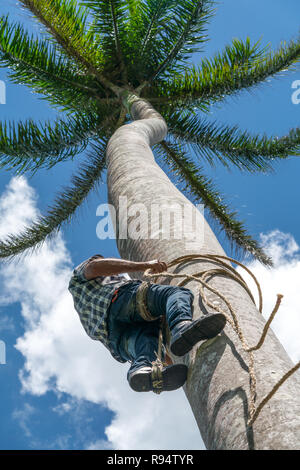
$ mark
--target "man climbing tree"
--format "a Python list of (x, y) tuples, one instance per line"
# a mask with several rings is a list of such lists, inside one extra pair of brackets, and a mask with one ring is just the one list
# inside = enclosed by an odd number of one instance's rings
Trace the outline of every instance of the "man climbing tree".
[[(214, 1), (205, 0), (19, 0), (20, 4), (36, 18), (44, 29), (42, 38), (32, 36), (18, 23), (12, 23), (7, 16), (0, 17), (0, 64), (10, 69), (8, 77), (15, 82), (29, 86), (63, 114), (53, 122), (36, 123), (31, 119), (18, 122), (3, 121), (1, 125), (0, 167), (19, 173), (48, 168), (85, 152), (85, 162), (78, 168), (69, 185), (58, 194), (46, 213), (20, 232), (0, 241), (0, 258), (8, 259), (40, 245), (68, 224), (106, 172), (108, 202), (117, 215), (116, 242), (121, 257), (143, 263), (156, 257), (167, 260), (169, 270), (188, 276), (189, 288), (198, 298), (198, 286), (191, 276), (198, 272), (213, 272), (207, 285), (211, 288), (206, 296), (209, 303), (217, 307), (220, 299), (227, 304), (228, 319), (225, 333), (195, 350), (183, 360), (189, 365), (189, 376), (184, 389), (207, 449), (298, 449), (300, 432), (299, 374), (295, 374), (281, 387), (288, 371), (293, 369), (289, 358), (275, 335), (269, 332), (262, 349), (255, 351), (255, 374), (250, 348), (258, 344), (264, 325), (262, 316), (247, 291), (231, 274), (234, 269), (228, 261), (226, 274), (216, 259), (224, 258), (225, 253), (204, 217), (202, 233), (192, 246), (198, 260), (174, 267), (174, 260), (190, 254), (184, 239), (143, 238), (123, 237), (118, 228), (126, 225), (128, 214), (121, 209), (120, 198), (126, 196), (129, 207), (142, 202), (149, 215), (153, 205), (176, 204), (183, 208), (187, 204), (193, 214), (194, 204), (201, 202), (232, 244), (269, 267), (272, 261), (228, 204), (207, 172), (209, 166), (223, 165), (251, 172), (271, 171), (275, 163), (292, 155), (300, 155), (300, 128), (296, 127), (283, 136), (256, 135), (244, 129), (211, 119), (212, 107), (255, 87), (295, 67), (300, 61), (300, 42), (298, 38), (281, 44), (276, 50), (262, 46), (260, 41), (234, 39), (212, 56), (204, 55), (204, 46), (208, 39), (207, 25), (214, 12)], [(162, 382), (165, 390), (175, 367), (162, 367), (163, 380), (152, 380), (153, 352), (136, 372), (131, 370), (143, 353), (137, 351), (138, 340), (132, 340), (128, 330), (143, 326), (143, 332), (154, 325), (138, 317), (142, 311), (128, 313), (127, 321), (121, 321), (129, 304), (120, 299), (135, 284), (121, 285), (114, 302), (116, 285), (102, 284), (106, 278), (129, 271), (128, 265), (112, 272), (88, 272), (96, 266), (103, 266), (110, 261), (96, 258), (74, 273), (70, 287), (87, 332), (112, 348), (116, 324), (122, 325), (117, 347), (124, 343), (127, 356), (132, 362), (129, 381), (135, 388), (154, 390), (154, 382)], [(171, 294), (153, 294), (150, 287), (147, 297), (151, 317), (158, 318), (163, 312), (171, 331), (171, 351), (210, 320), (182, 325), (171, 322), (169, 306)], [(258, 417), (257, 411), (278, 384), (270, 406), (265, 406)], [(185, 219), (185, 233), (194, 233), (192, 215)], [(248, 345), (239, 347), (238, 325), (242, 327)], [(195, 303), (194, 319), (207, 307)], [(173, 364), (184, 361), (173, 352)], [(159, 233), (159, 227), (151, 224), (152, 233)], [(153, 309), (152, 296), (161, 308)]]
[(222, 313), (209, 314), (197, 320), (192, 320), (192, 304), (194, 296), (190, 290), (183, 287), (152, 284), (147, 285), (144, 309), (140, 305), (140, 301), (143, 284), (141, 280), (128, 280), (123, 273), (149, 270), (153, 273), (160, 273), (167, 270), (167, 265), (164, 261), (154, 260), (143, 262), (135, 262), (121, 259), (105, 258), (98, 254), (81, 263), (74, 271), (69, 285), (69, 289), (74, 299), (74, 305), (85, 331), (92, 339), (101, 341), (109, 350), (115, 359), (121, 362), (131, 361), (131, 365), (127, 376), (129, 384), (134, 391), (141, 392), (152, 391), (156, 393), (178, 389), (185, 383), (187, 376), (187, 366), (183, 364), (169, 364), (163, 361), (167, 358), (165, 344), (162, 348), (161, 360), (158, 356), (158, 341), (160, 329), (160, 317), (165, 318), (171, 335), (170, 350), (175, 356), (184, 356), (198, 342), (215, 336), (222, 331), (227, 320)]

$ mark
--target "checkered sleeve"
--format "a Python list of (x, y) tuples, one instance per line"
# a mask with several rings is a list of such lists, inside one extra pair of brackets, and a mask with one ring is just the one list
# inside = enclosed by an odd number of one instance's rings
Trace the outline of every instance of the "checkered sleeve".
[(86, 282), (87, 280), (84, 275), (84, 270), (87, 265), (89, 261), (87, 260), (83, 262), (78, 266), (74, 269), (73, 274), (74, 277), (83, 282)]

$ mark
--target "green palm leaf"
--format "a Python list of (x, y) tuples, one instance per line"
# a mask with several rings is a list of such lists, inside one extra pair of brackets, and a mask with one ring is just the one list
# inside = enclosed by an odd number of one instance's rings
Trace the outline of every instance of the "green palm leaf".
[(227, 96), (238, 92), (243, 89), (247, 89), (264, 81), (268, 78), (292, 68), (300, 59), (300, 41), (292, 41), (287, 45), (283, 45), (275, 52), (269, 51), (267, 54), (265, 49), (261, 51), (257, 50), (257, 43), (250, 49), (248, 40), (245, 45), (240, 41), (234, 41), (232, 46), (227, 46), (222, 54), (218, 54), (212, 59), (204, 59), (198, 68), (194, 66), (182, 75), (176, 75), (167, 81), (158, 83), (157, 87), (153, 86), (149, 94), (162, 96), (165, 101), (172, 100), (173, 106), (196, 107), (222, 100)]
[[(185, 2), (170, 0), (149, 0), (146, 2), (139, 2), (135, 8), (135, 17), (130, 16), (129, 21), (127, 35), (130, 37), (128, 42), (130, 46), (128, 57), (132, 71), (135, 70), (135, 74), (139, 81), (146, 80), (148, 77), (153, 75), (159, 66), (164, 60), (174, 44), (175, 37), (174, 35), (176, 29), (178, 37), (182, 29), (178, 23), (180, 20), (180, 11), (177, 10)], [(173, 29), (167, 30), (169, 23), (173, 23)], [(134, 80), (135, 86), (139, 84)]]
[(241, 169), (249, 171), (270, 171), (275, 159), (279, 159), (286, 158), (291, 155), (300, 155), (300, 128), (292, 129), (288, 135), (280, 138), (276, 137), (259, 136), (250, 134), (246, 131), (241, 131), (238, 126), (234, 126), (220, 125), (216, 123), (211, 123), (190, 113), (183, 114), (178, 112), (173, 112), (166, 117), (168, 124), (170, 134), (172, 134), (176, 141), (188, 144), (198, 157), (207, 160), (212, 166), (218, 160), (228, 167), (234, 165)]
[(180, 183), (182, 191), (196, 202), (200, 200), (209, 209), (210, 213), (224, 231), (230, 242), (236, 247), (260, 260), (263, 264), (268, 265), (272, 264), (270, 259), (256, 241), (248, 234), (241, 221), (237, 220), (236, 216), (236, 212), (231, 211), (227, 205), (223, 202), (224, 198), (214, 186), (211, 180), (204, 176), (202, 172), (187, 155), (182, 147), (169, 141), (164, 141), (156, 146), (156, 150), (160, 147), (159, 155), (163, 158), (171, 170), (171, 174), (175, 176), (177, 184)]
[(138, 89), (141, 90), (159, 76), (162, 78), (183, 70), (187, 66), (183, 62), (194, 53), (202, 50), (203, 43), (207, 38), (205, 34), (207, 23), (212, 14), (212, 2), (209, 0), (149, 0), (140, 8), (140, 25), (136, 25), (143, 42), (138, 42), (137, 59), (139, 64), (147, 64), (147, 68), (143, 67), (144, 81)]
[(16, 23), (9, 24), (7, 17), (0, 17), (0, 62), (1, 66), (10, 67), (9, 76), (14, 83), (22, 83), (34, 89), (35, 92), (45, 95), (49, 102), (67, 111), (77, 108), (85, 108), (90, 110), (93, 108), (96, 101), (100, 102), (106, 95), (103, 89), (95, 79), (84, 74), (74, 66), (72, 62), (59, 54), (56, 47), (51, 47), (49, 41), (37, 39), (27, 33), (20, 24)]
[(105, 166), (104, 151), (106, 141), (117, 127), (132, 119), (123, 106), (127, 105), (126, 96), (140, 96), (148, 100), (167, 121), (169, 128), (169, 139), (156, 146), (155, 151), (189, 196), (202, 201), (231, 241), (268, 265), (270, 261), (227, 205), (210, 180), (186, 153), (192, 149), (196, 157), (212, 165), (218, 160), (228, 167), (232, 165), (248, 171), (271, 171), (275, 159), (300, 154), (300, 129), (293, 129), (284, 137), (255, 136), (234, 126), (221, 125), (216, 122), (210, 122), (196, 115), (195, 109), (208, 113), (212, 104), (240, 91), (249, 89), (271, 77), (293, 68), (300, 58), (300, 40), (284, 44), (275, 52), (261, 47), (260, 42), (252, 44), (248, 37), (245, 41), (235, 40), (212, 58), (202, 58), (199, 66), (187, 68), (187, 61), (196, 52), (203, 51), (203, 45), (207, 39), (206, 27), (213, 11), (214, 2), (210, 0), (19, 0), (20, 4), (32, 13), (45, 28), (49, 37), (40, 39), (28, 34), (20, 24), (9, 22), (8, 17), (0, 17), (0, 66), (9, 67), (9, 77), (13, 82), (24, 84), (67, 115), (53, 122), (35, 123), (30, 119), (23, 122), (3, 122), (0, 126), (0, 167), (13, 169), (17, 172), (35, 171), (41, 167), (49, 168), (61, 161), (75, 156), (92, 145), (93, 149), (90, 160), (72, 180), (72, 185), (61, 193), (47, 213), (19, 236), (10, 236), (0, 244), (0, 257), (9, 257), (40, 244), (69, 220), (99, 179)]
[(105, 167), (105, 152), (106, 144), (108, 139), (103, 139), (93, 144), (93, 151), (89, 152), (87, 162), (81, 166), (77, 175), (72, 178), (71, 186), (63, 190), (56, 198), (53, 205), (49, 208), (47, 214), (38, 218), (38, 220), (28, 227), (19, 235), (9, 235), (5, 240), (0, 242), (0, 258), (10, 258), (28, 249), (40, 246), (48, 238), (55, 235), (63, 225), (70, 221), (79, 207), (87, 197), (90, 192), (97, 184)]
[(77, 63), (77, 65), (95, 75), (101, 83), (106, 81), (100, 72), (102, 63), (102, 54), (99, 43), (93, 30), (87, 29), (88, 17), (88, 11), (79, 6), (77, 0), (41, 0), (19, 0), (22, 4), (32, 12), (46, 28), (52, 38), (60, 47), (62, 52)]
[(41, 167), (50, 168), (59, 162), (74, 157), (86, 148), (90, 140), (103, 132), (102, 126), (104, 121), (107, 126), (108, 120), (106, 114), (101, 120), (97, 115), (85, 115), (79, 113), (65, 121), (60, 119), (53, 123), (49, 122), (38, 125), (30, 119), (26, 121), (17, 123), (9, 122), (0, 123), (0, 168), (13, 169), (17, 170), (17, 173), (23, 173), (30, 170), (34, 172)]
[(150, 0), (147, 2), (136, 2), (131, 8), (131, 14), (129, 9), (129, 15), (127, 27), (126, 58), (127, 67), (134, 76), (133, 84), (135, 87), (150, 74), (154, 72), (158, 65), (164, 58), (163, 44), (158, 37), (163, 33), (167, 18), (166, 16), (169, 10), (169, 15), (173, 12), (174, 0)]
[(101, 35), (102, 41), (101, 40), (102, 47), (105, 52), (104, 57), (105, 64), (104, 66), (106, 73), (119, 67), (125, 81), (126, 79), (126, 73), (122, 48), (125, 43), (126, 45), (126, 28), (125, 13), (128, 7), (128, 2), (125, 0), (81, 0), (81, 4), (85, 5), (91, 9), (94, 15), (94, 20), (92, 24), (91, 30)]
[[(165, 25), (165, 30), (163, 39), (168, 49), (166, 56), (162, 62), (158, 66), (148, 81), (150, 82), (160, 75), (166, 70), (170, 75), (174, 70), (172, 66), (175, 60), (178, 62), (186, 60), (190, 54), (201, 51), (201, 47), (206, 38), (204, 34), (206, 30), (207, 23), (212, 13), (212, 4), (211, 0), (182, 0), (176, 2), (176, 6), (172, 15), (169, 20)], [(179, 66), (177, 63), (177, 70), (179, 70)]]

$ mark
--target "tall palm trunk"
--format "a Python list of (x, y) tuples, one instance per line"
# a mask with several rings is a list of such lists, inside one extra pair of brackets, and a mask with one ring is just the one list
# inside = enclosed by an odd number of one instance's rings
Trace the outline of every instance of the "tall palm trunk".
[[(247, 426), (249, 402), (249, 377), (247, 363), (247, 355), (242, 351), (237, 335), (228, 323), (223, 333), (203, 347), (200, 342), (186, 358), (173, 358), (175, 362), (185, 362), (189, 367), (188, 379), (184, 389), (199, 427), (203, 439), (208, 449), (300, 449), (300, 373), (296, 373), (285, 382), (262, 410), (252, 427)], [(108, 202), (114, 206), (117, 216), (116, 232), (118, 249), (123, 258), (139, 261), (157, 258), (168, 262), (177, 257), (191, 253), (184, 238), (180, 239), (143, 238), (145, 234), (132, 238), (120, 238), (125, 235), (119, 232), (120, 224), (128, 224), (136, 218), (132, 214), (129, 218), (124, 207), (119, 208), (120, 196), (127, 197), (128, 208), (134, 204), (142, 203), (147, 210), (150, 227), (151, 204), (166, 205), (179, 204), (182, 208), (186, 205), (193, 206), (187, 199), (170, 181), (167, 176), (156, 163), (150, 147), (164, 138), (167, 131), (166, 124), (150, 105), (141, 100), (133, 103), (131, 110), (134, 122), (119, 128), (112, 137), (107, 148), (108, 182)], [(232, 304), (249, 345), (254, 345), (258, 342), (265, 322), (242, 286), (228, 276), (213, 276), (209, 284), (218, 289)], [(257, 381), (257, 404), (271, 390), (274, 384), (294, 365), (272, 331), (270, 331), (261, 349), (255, 353), (255, 369)], [(203, 233), (199, 233), (199, 240), (194, 244), (193, 253), (225, 254), (208, 224), (203, 220)], [(184, 264), (182, 268), (176, 268), (176, 272), (192, 274), (216, 266), (213, 262), (194, 261)], [(195, 294), (194, 309), (194, 317), (198, 317), (205, 308), (199, 300), (199, 284), (194, 281), (186, 285)], [(186, 229), (194, 230), (192, 215), (185, 214)], [(166, 284), (177, 285), (181, 278), (165, 279)], [(152, 224), (152, 234), (157, 233), (159, 227)], [(208, 294), (208, 299), (216, 300), (213, 294)], [(172, 409), (167, 409), (165, 413), (172, 413)]]

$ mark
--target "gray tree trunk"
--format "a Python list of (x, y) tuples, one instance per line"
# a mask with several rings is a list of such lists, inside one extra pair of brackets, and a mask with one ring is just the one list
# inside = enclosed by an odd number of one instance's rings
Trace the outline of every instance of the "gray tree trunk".
[[(250, 449), (300, 449), (300, 375), (298, 371), (285, 382), (262, 410), (252, 427), (247, 426), (249, 402), (249, 377), (247, 365), (247, 355), (242, 350), (237, 335), (228, 323), (223, 333), (211, 342), (197, 344), (191, 353), (182, 358), (173, 358), (175, 362), (185, 362), (189, 367), (188, 379), (184, 389), (207, 449), (245, 450)], [(167, 132), (166, 124), (150, 105), (141, 100), (133, 104), (131, 110), (134, 122), (119, 128), (112, 137), (107, 148), (108, 182), (108, 200), (115, 208), (117, 216), (117, 244), (121, 257), (136, 261), (142, 261), (158, 258), (168, 262), (180, 256), (192, 253), (187, 247), (186, 239), (155, 239), (142, 232), (138, 238), (121, 238), (125, 234), (119, 233), (120, 224), (128, 224), (137, 218), (138, 214), (127, 217), (125, 207), (119, 207), (120, 197), (127, 197), (128, 207), (141, 203), (146, 207), (150, 226), (151, 204), (168, 205), (174, 204), (194, 206), (187, 199), (171, 182), (167, 176), (156, 163), (150, 147), (164, 138)], [(235, 310), (249, 346), (255, 345), (260, 337), (265, 322), (247, 293), (237, 282), (226, 276), (214, 276), (209, 284), (218, 289), (231, 303)], [(262, 348), (255, 353), (255, 369), (257, 381), (257, 405), (274, 385), (293, 365), (286, 352), (271, 329)], [(194, 253), (225, 254), (208, 224), (204, 219), (202, 229), (192, 251)], [(190, 274), (215, 267), (215, 263), (194, 261), (175, 268), (175, 272)], [(199, 284), (194, 281), (185, 285), (195, 294), (194, 311), (195, 318), (207, 311), (199, 298)], [(194, 228), (191, 215), (185, 218), (186, 227)], [(162, 283), (176, 285), (181, 279), (166, 279)], [(152, 222), (152, 234), (157, 233), (160, 227)], [(213, 294), (207, 294), (210, 301), (217, 300)], [(142, 276), (137, 272), (135, 278)], [(172, 413), (171, 409), (165, 412)]]

